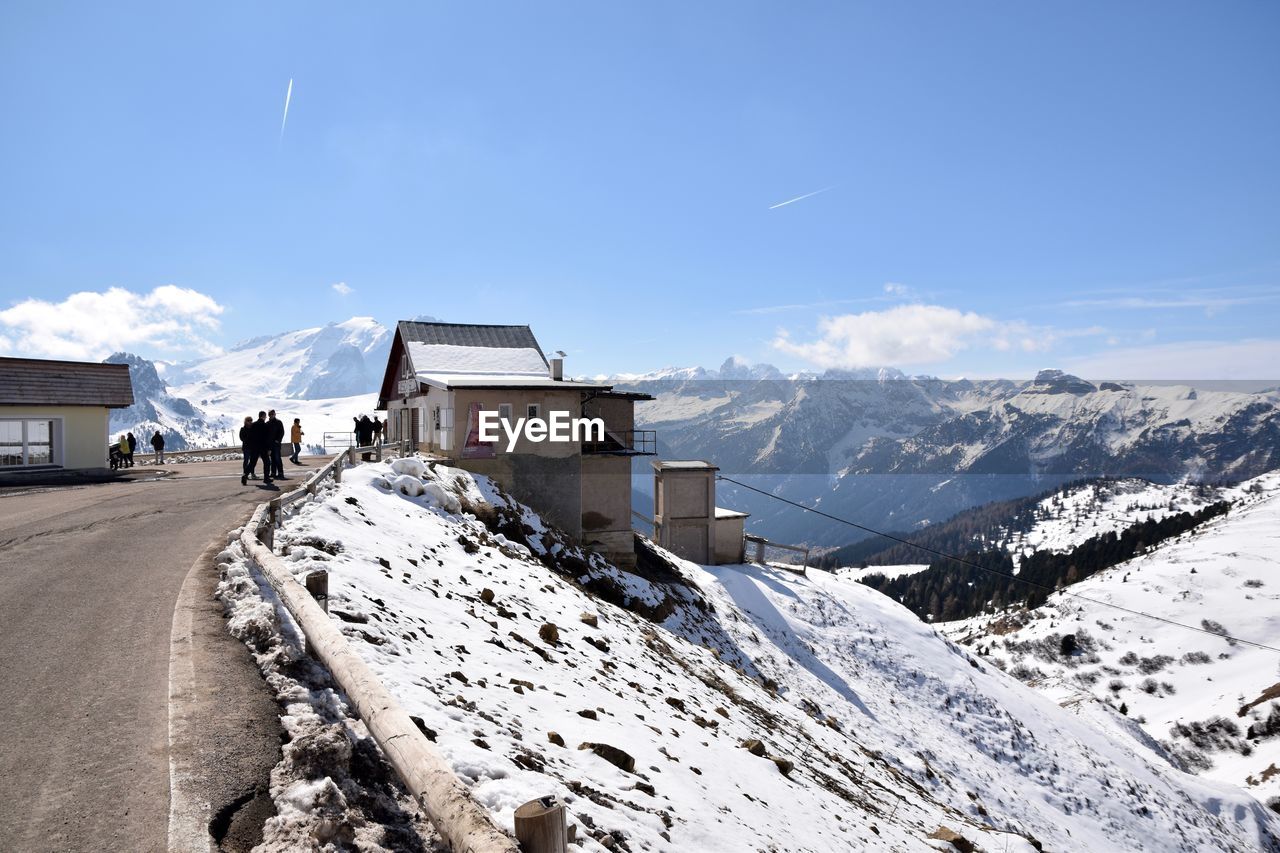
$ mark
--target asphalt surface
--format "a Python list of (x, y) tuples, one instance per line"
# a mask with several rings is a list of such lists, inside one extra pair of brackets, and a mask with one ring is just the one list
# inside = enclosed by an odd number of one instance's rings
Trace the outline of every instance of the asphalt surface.
[[(188, 770), (185, 796), (206, 797), (209, 812), (229, 833), (226, 849), (237, 849), (236, 832), (250, 841), (261, 823), (265, 774), (279, 757), (278, 709), (245, 648), (226, 634), (219, 604), (211, 597), (218, 573), (211, 561), (232, 529), (247, 520), (255, 505), (282, 492), (239, 482), (239, 461), (170, 465), (167, 478), (150, 468), (131, 468), (126, 482), (38, 489), (0, 490), (0, 793), (0, 851), (166, 850), (170, 813), (170, 762)], [(175, 610), (182, 592), (186, 677), (182, 684), (183, 724), (169, 754), (171, 632), (177, 637)], [(287, 465), (283, 491), (295, 486), (324, 459), (305, 467)]]

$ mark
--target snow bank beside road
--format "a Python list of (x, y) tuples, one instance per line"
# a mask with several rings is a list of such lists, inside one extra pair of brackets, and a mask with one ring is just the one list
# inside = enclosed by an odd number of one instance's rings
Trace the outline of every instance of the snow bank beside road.
[(326, 670), (306, 656), (302, 636), (271, 588), (241, 551), (236, 530), (227, 549), (218, 555), (222, 580), (216, 592), (227, 610), (229, 631), (248, 646), (282, 708), (281, 719), (289, 740), (282, 748), (283, 760), (271, 771), (270, 792), (278, 814), (267, 821), (256, 853), (289, 853), (300, 850), (338, 851), (355, 848), (372, 853), (413, 853), (446, 849), (409, 794), (401, 786), (362, 723), (354, 717), (342, 694), (334, 689)]

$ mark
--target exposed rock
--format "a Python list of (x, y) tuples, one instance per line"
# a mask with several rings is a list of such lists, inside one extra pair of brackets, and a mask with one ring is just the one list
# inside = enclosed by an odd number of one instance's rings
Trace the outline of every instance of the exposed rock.
[(596, 710), (586, 709), (577, 712), (579, 716), (589, 719), (595, 720), (599, 718)]
[(554, 731), (549, 731), (547, 734), (548, 741), (557, 746), (564, 747), (565, 743), (561, 735)]
[(780, 772), (785, 776), (789, 776), (794, 768), (794, 762), (784, 757), (770, 755), (769, 757), (777, 767)]
[(976, 849), (974, 844), (948, 827), (941, 826), (927, 837), (949, 843), (956, 849), (964, 853), (972, 853)]
[(757, 739), (748, 739), (741, 743), (742, 748), (746, 749), (752, 754), (759, 757), (764, 757), (767, 751), (763, 742)]
[(556, 645), (559, 641), (559, 632), (556, 625), (548, 622), (543, 624), (539, 630), (539, 637), (546, 643), (550, 645)]
[(426, 725), (424, 720), (420, 717), (415, 715), (410, 715), (411, 720), (429, 741), (436, 742), (437, 732)]
[(585, 624), (586, 624), (593, 628), (598, 627), (598, 618), (596, 614), (583, 612), (580, 616), (580, 621)]
[(608, 761), (628, 773), (635, 773), (635, 759), (625, 751), (611, 745), (602, 743), (585, 742), (579, 745), (579, 750), (590, 750), (596, 755)]
[(484, 588), (480, 594), (480, 598), (484, 603), (489, 604), (493, 602), (495, 597), (495, 594), (491, 588)]

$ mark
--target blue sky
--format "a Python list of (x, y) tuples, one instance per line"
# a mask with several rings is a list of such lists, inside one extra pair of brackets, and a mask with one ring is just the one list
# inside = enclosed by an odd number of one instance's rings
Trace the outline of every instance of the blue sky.
[[(546, 348), (569, 350), (571, 370), (596, 373), (721, 362), (730, 353), (792, 369), (884, 363), (942, 375), (1025, 375), (1047, 365), (1135, 379), (1161, 371), (1190, 376), (1272, 378), (1280, 358), (1280, 6), (1270, 2), (1208, 3), (731, 3), (378, 4), (373, 11), (348, 4), (5, 4), (0, 19), (0, 351), (94, 356), (117, 344), (161, 358), (181, 358), (248, 337), (368, 314), (384, 322), (426, 313), (451, 321), (530, 323)], [(280, 134), (285, 90), (294, 81), (287, 126)]]

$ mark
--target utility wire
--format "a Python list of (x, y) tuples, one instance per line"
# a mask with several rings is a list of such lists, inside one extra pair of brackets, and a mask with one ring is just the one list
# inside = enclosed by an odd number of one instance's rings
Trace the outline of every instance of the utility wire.
[(1058, 589), (1013, 575), (1008, 575), (981, 565), (973, 561), (944, 552), (822, 511), (810, 506), (791, 500), (723, 475), (717, 475), (717, 480), (728, 482), (791, 506), (855, 528), (979, 570), (999, 577), (1019, 582), (1029, 586), (1082, 600), (1104, 607), (1216, 637), (1271, 651), (1280, 654), (1280, 648), (1179, 622), (1168, 618), (1134, 609), (1063, 589)]

